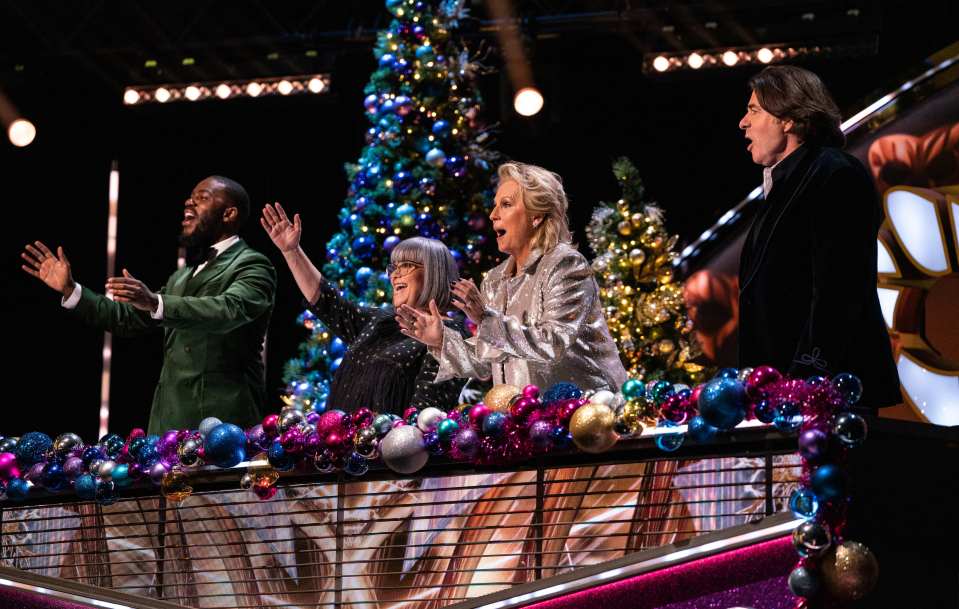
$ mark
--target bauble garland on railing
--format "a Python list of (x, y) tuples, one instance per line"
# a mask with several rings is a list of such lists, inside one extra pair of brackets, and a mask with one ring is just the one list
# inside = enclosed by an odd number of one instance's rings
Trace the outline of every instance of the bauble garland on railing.
[(789, 508), (804, 520), (792, 537), (801, 560), (789, 577), (789, 587), (805, 603), (824, 594), (844, 602), (861, 598), (874, 586), (879, 569), (867, 547), (844, 538), (846, 505), (844, 465), (847, 451), (865, 441), (866, 422), (848, 409), (862, 396), (862, 382), (850, 373), (802, 380), (787, 378), (770, 366), (722, 370), (711, 380), (692, 388), (662, 380), (646, 383), (630, 378), (615, 395), (612, 391), (585, 392), (571, 383), (558, 383), (542, 392), (537, 386), (494, 385), (481, 403), (460, 405), (448, 413), (436, 408), (409, 408), (401, 415), (375, 413), (364, 407), (350, 414), (337, 410), (305, 412), (289, 406), (247, 430), (214, 418), (204, 419), (197, 430), (173, 430), (149, 436), (139, 428), (125, 438), (111, 433), (87, 447), (75, 433), (64, 433), (54, 439), (39, 431), (0, 440), (0, 489), (9, 501), (25, 501), (33, 486), (60, 493), (72, 488), (78, 498), (108, 505), (118, 500), (120, 490), (148, 477), (168, 500), (179, 503), (191, 494), (190, 471), (204, 464), (226, 469), (250, 461), (239, 485), (265, 500), (275, 496), (279, 472), (313, 467), (324, 474), (340, 470), (353, 477), (363, 476), (376, 459), (398, 474), (409, 475), (419, 471), (433, 455), (482, 466), (503, 466), (575, 447), (588, 453), (604, 453), (621, 438), (639, 436), (647, 425), (664, 428), (655, 441), (664, 452), (678, 449), (688, 437), (706, 444), (719, 432), (732, 429), (744, 420), (757, 419), (787, 433), (798, 433), (803, 472), (801, 486), (790, 496)]

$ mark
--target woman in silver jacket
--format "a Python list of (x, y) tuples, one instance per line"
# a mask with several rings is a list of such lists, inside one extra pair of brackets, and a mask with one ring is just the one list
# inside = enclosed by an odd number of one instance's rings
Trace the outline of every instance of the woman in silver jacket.
[(499, 250), (510, 257), (487, 274), (478, 290), (473, 281), (461, 280), (453, 285), (453, 303), (478, 325), (476, 335), (468, 339), (444, 329), (440, 312), (433, 303), (428, 313), (401, 306), (397, 319), (403, 332), (427, 345), (440, 364), (436, 381), (459, 377), (491, 378), (495, 384), (505, 383), (521, 387), (532, 383), (544, 389), (558, 382), (572, 382), (584, 390), (618, 390), (627, 377), (608, 329), (599, 299), (599, 291), (588, 260), (573, 247), (566, 215), (568, 203), (559, 175), (536, 166), (511, 162), (498, 167), (499, 183), (490, 217)]

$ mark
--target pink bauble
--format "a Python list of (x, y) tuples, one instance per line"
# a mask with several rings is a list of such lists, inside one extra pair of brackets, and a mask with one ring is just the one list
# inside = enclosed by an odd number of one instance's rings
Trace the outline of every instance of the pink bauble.
[(765, 397), (764, 393), (768, 386), (781, 380), (782, 376), (780, 372), (773, 367), (764, 365), (755, 368), (747, 379), (745, 385), (748, 396), (754, 400), (759, 400)]
[(522, 393), (524, 397), (535, 399), (539, 397), (540, 393), (540, 390), (538, 386), (531, 384), (524, 386)]
[(21, 473), (16, 461), (16, 457), (13, 453), (5, 452), (0, 454), (0, 479), (7, 480), (20, 477)]
[(266, 434), (271, 437), (275, 437), (278, 432), (278, 423), (279, 415), (275, 413), (267, 415), (263, 420), (262, 427)]
[(319, 420), (316, 424), (316, 431), (322, 438), (331, 433), (342, 435), (343, 432), (345, 412), (338, 410), (331, 410), (322, 414)]
[(484, 404), (480, 403), (475, 405), (471, 408), (469, 416), (471, 424), (474, 428), (479, 429), (482, 425), (483, 420), (490, 414), (491, 410)]

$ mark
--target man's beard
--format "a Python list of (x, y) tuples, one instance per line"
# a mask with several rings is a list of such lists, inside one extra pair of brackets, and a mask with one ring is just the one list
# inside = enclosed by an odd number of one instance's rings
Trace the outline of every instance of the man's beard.
[(219, 233), (222, 225), (218, 218), (210, 216), (197, 216), (195, 228), (190, 234), (180, 234), (180, 243), (186, 250), (186, 257), (188, 261), (192, 259), (205, 259), (206, 251), (214, 244), (214, 240)]

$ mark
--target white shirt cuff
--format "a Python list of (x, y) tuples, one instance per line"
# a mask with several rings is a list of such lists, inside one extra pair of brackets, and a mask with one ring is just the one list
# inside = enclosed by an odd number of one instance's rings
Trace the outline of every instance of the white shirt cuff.
[(157, 320), (163, 320), (164, 316), (164, 306), (163, 302), (162, 295), (158, 294), (157, 296), (158, 300), (158, 306), (156, 311), (150, 314), (152, 319)]
[(75, 283), (75, 287), (72, 293), (67, 297), (63, 297), (61, 301), (62, 307), (71, 310), (75, 308), (81, 299), (82, 292), (82, 288), (79, 283)]

